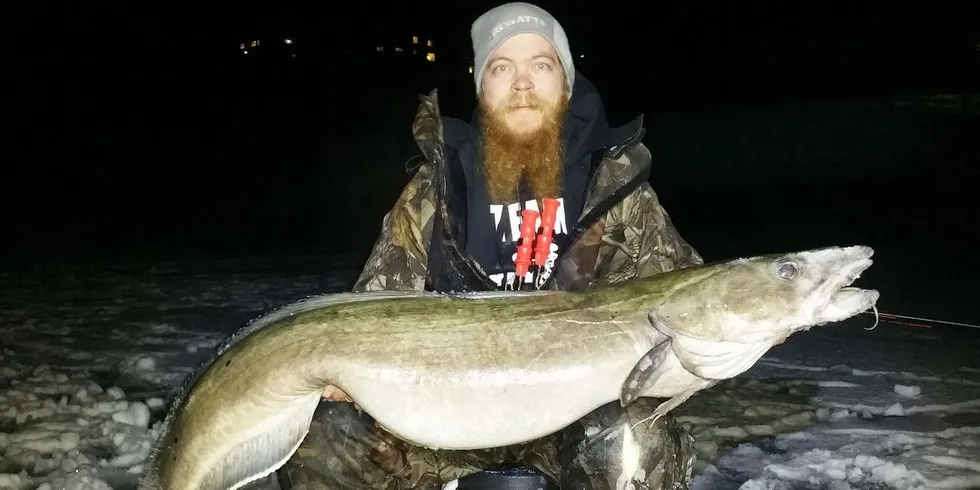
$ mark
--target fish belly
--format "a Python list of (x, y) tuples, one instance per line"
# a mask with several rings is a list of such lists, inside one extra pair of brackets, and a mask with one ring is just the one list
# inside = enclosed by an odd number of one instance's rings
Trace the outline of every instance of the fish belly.
[(490, 448), (526, 442), (558, 431), (606, 403), (617, 401), (622, 383), (632, 366), (625, 363), (615, 369), (599, 369), (595, 366), (582, 366), (544, 371), (472, 371), (435, 376), (417, 377), (417, 381), (385, 382), (367, 372), (347, 379), (344, 384), (358, 388), (347, 391), (353, 400), (390, 432), (417, 445), (438, 449), (459, 450)]

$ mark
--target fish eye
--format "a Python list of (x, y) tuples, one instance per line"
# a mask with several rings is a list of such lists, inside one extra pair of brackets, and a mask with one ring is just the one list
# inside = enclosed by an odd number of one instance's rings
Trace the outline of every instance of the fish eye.
[(782, 262), (777, 267), (777, 274), (780, 278), (788, 280), (794, 279), (798, 275), (799, 271), (797, 265), (791, 262)]

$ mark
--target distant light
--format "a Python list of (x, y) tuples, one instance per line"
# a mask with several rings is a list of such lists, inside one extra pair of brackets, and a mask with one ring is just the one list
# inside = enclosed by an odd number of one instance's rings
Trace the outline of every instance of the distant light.
[(433, 46), (433, 42), (431, 39), (426, 41), (428, 42), (426, 43), (428, 47), (432, 47)]
[(291, 44), (294, 42), (289, 38), (285, 38), (284, 40), (285, 44)]
[(413, 44), (418, 44), (419, 40), (418, 41), (418, 36), (413, 36), (412, 39)]
[(584, 58), (584, 54), (582, 54), (581, 53), (580, 58)]
[(243, 54), (248, 54), (248, 50), (243, 50)]
[(436, 57), (435, 53), (430, 52), (426, 54), (426, 60), (430, 62), (434, 62), (436, 61)]
[(245, 43), (240, 43), (240, 46), (239, 46), (241, 50), (245, 50)]
[(473, 66), (469, 66), (468, 69), (468, 71), (471, 75), (473, 72)]
[(292, 53), (291, 56), (291, 58), (295, 58), (297, 57), (296, 53)]

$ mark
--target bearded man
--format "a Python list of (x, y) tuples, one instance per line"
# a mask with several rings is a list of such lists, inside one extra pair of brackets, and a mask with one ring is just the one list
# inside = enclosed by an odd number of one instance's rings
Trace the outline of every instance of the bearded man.
[[(393, 290), (476, 291), (516, 288), (579, 290), (704, 263), (698, 253), (679, 235), (648, 182), (651, 154), (642, 142), (642, 116), (619, 128), (609, 127), (597, 89), (576, 71), (564, 29), (547, 11), (527, 3), (508, 3), (486, 12), (474, 22), (471, 29), (478, 111), (472, 123), (440, 115), (436, 91), (422, 98), (413, 126), (414, 137), (426, 159), (384, 219), (380, 235), (353, 290), (358, 291)], [(672, 489), (688, 487), (694, 456), (692, 439), (670, 414), (652, 422), (640, 422), (660, 403), (643, 398), (624, 408), (614, 401), (559, 432), (525, 444), (477, 451), (436, 451), (414, 446), (392, 436), (346, 400), (345, 393), (332, 388), (317, 411), (307, 438), (279, 472), (280, 485), (287, 489), (370, 490), (433, 489), (496, 465), (516, 463), (533, 468), (564, 489), (610, 490), (623, 488)], [(545, 201), (557, 204), (546, 257), (540, 257), (533, 271), (516, 273), (524, 210), (545, 211)], [(540, 213), (530, 228), (541, 231)]]

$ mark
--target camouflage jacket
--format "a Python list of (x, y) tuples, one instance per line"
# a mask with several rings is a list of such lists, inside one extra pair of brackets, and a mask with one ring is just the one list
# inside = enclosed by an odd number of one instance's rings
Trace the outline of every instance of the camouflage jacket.
[[(596, 154), (580, 218), (572, 229), (573, 237), (569, 246), (560, 254), (551, 277), (544, 287), (548, 289), (577, 290), (702, 264), (702, 258), (679, 234), (648, 181), (652, 155), (642, 142), (642, 119), (636, 121), (638, 130), (619, 144), (606, 147)], [(452, 170), (448, 165), (436, 90), (422, 97), (413, 126), (414, 137), (426, 160), (404, 189), (391, 210), (384, 216), (380, 234), (361, 274), (354, 286), (354, 291), (423, 289), (448, 290), (498, 289), (475, 262), (470, 259), (455, 240), (447, 197)]]

